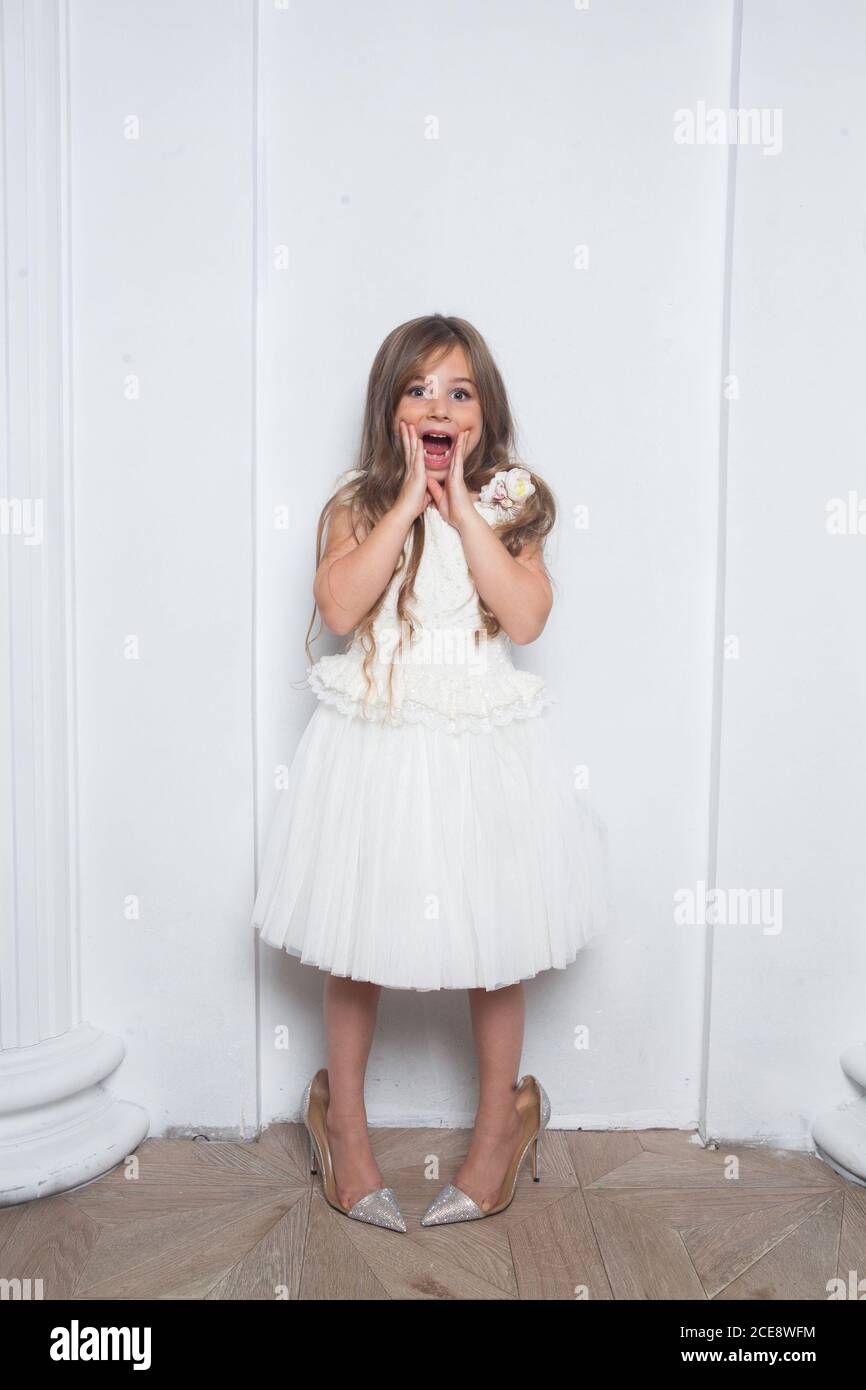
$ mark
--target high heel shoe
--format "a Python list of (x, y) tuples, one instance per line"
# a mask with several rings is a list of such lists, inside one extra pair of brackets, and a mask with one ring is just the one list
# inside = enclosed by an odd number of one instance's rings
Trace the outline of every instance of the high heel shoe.
[(541, 1083), (534, 1076), (528, 1075), (522, 1078), (516, 1088), (515, 1104), (519, 1112), (522, 1125), (521, 1133), (496, 1201), (490, 1210), (485, 1211), (469, 1196), (451, 1183), (445, 1185), (431, 1203), (421, 1221), (421, 1225), (426, 1227), (493, 1216), (509, 1206), (514, 1196), (519, 1168), (530, 1145), (534, 1145), (532, 1163), (533, 1181), (540, 1181), (541, 1142), (543, 1131), (550, 1119), (551, 1109), (549, 1098)]
[(392, 1188), (384, 1188), (376, 1190), (362, 1197), (350, 1208), (346, 1208), (337, 1197), (336, 1183), (326, 1125), (326, 1116), (330, 1095), (327, 1069), (320, 1069), (306, 1086), (302, 1104), (302, 1117), (309, 1136), (311, 1173), (317, 1174), (317, 1159), (321, 1169), (323, 1194), (330, 1207), (351, 1218), (399, 1232), (406, 1232), (406, 1225)]

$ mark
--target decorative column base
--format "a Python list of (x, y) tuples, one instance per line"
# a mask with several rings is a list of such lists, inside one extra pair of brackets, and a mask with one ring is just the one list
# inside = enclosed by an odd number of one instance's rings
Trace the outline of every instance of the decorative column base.
[(125, 1055), (122, 1041), (89, 1025), (84, 1025), (29, 1047), (0, 1051), (0, 1206), (13, 1205), (76, 1188), (110, 1171), (136, 1149), (149, 1130), (149, 1117), (143, 1107), (116, 1098), (101, 1084), (117, 1067)]
[[(813, 1125), (812, 1136), (820, 1157), (842, 1176), (866, 1186), (866, 1094), (850, 1103), (820, 1116)], [(840, 1059), (842, 1069), (856, 1085), (866, 1091), (866, 1042), (847, 1049)]]

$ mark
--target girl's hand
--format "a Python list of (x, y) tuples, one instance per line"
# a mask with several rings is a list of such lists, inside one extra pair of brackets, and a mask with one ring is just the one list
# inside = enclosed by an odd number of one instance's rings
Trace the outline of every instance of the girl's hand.
[(464, 473), (464, 460), (466, 445), (471, 431), (466, 430), (459, 433), (444, 486), (428, 474), (426, 480), (427, 487), (438, 510), (445, 520), (459, 531), (467, 518), (471, 515), (477, 515), (471, 498), (465, 484)]
[(424, 456), (423, 440), (419, 437), (413, 425), (407, 426), (402, 419), (399, 423), (400, 436), (403, 447), (406, 470), (403, 484), (396, 505), (405, 511), (410, 523), (425, 510), (430, 500), (426, 483), (427, 478)]

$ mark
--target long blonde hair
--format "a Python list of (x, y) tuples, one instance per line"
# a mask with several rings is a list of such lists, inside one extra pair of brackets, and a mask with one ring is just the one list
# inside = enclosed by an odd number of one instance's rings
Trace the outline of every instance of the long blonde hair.
[[(497, 472), (516, 466), (513, 420), (504, 383), (491, 353), (481, 334), (463, 318), (433, 314), (410, 320), (391, 331), (378, 349), (369, 376), (360, 446), (356, 466), (361, 475), (341, 485), (325, 505), (317, 523), (316, 570), (322, 560), (324, 531), (334, 510), (347, 505), (355, 539), (360, 542), (395, 503), (405, 478), (405, 459), (394, 419), (403, 394), (432, 351), (437, 351), (437, 362), (456, 345), (463, 346), (476, 385), (483, 421), (480, 441), (464, 461), (464, 475), (468, 491), (479, 491)], [(511, 555), (516, 556), (531, 542), (543, 541), (557, 520), (554, 494), (536, 473), (531, 474), (535, 492), (516, 509), (516, 515), (497, 524), (496, 530)], [(424, 545), (423, 512), (412, 523), (413, 540), (407, 565), (404, 554), (399, 555), (393, 574), (406, 570), (397, 598), (397, 615), (401, 631), (416, 632), (410, 606)], [(390, 583), (359, 623), (351, 640), (359, 640), (365, 651), (363, 669), (370, 687), (369, 667), (376, 658), (374, 623)], [(497, 618), (479, 596), (479, 605), (486, 634), (491, 639), (501, 630)], [(315, 603), (304, 646), (312, 662), (311, 635), (318, 608)]]

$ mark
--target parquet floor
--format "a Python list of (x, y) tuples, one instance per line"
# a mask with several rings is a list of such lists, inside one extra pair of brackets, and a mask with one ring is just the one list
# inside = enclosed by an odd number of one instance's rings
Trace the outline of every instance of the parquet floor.
[[(426, 1230), (417, 1223), (438, 1187), (453, 1174), (468, 1143), (467, 1131), (399, 1129), (373, 1131), (374, 1148), (387, 1184), (395, 1189), (409, 1228), (406, 1236), (374, 1228), (335, 1213), (322, 1199), (320, 1179), (309, 1175), (306, 1134), (299, 1124), (273, 1126), (255, 1144), (153, 1139), (141, 1144), (129, 1178), (123, 1166), (72, 1192), (0, 1210), (0, 1278), (42, 1279), (44, 1299), (559, 1300), (727, 1300), (828, 1299), (827, 1280), (866, 1274), (866, 1187), (846, 1181), (820, 1159), (803, 1153), (735, 1146), (705, 1151), (690, 1133), (673, 1131), (605, 1132), (546, 1131), (540, 1182), (533, 1183), (527, 1154), (511, 1208), (494, 1218)], [(433, 1157), (439, 1165), (435, 1178), (424, 1177)]]

